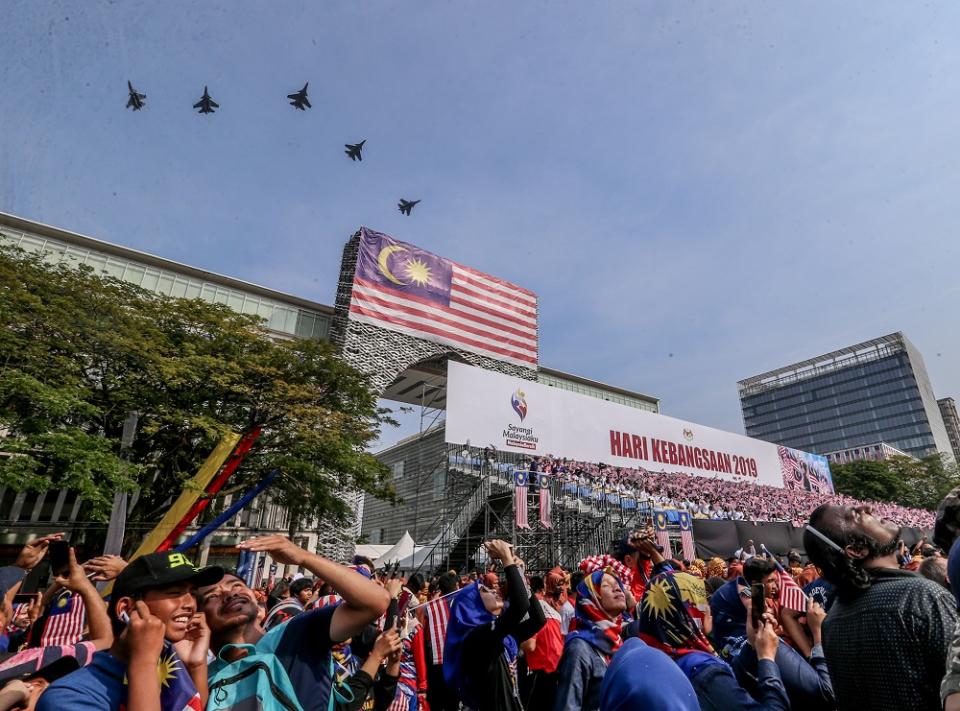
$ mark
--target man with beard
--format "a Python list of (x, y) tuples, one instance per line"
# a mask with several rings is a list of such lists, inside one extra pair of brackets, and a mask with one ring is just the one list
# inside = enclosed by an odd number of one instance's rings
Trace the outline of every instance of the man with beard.
[[(301, 549), (284, 536), (267, 536), (242, 542), (239, 548), (257, 553), (267, 553), (277, 564), (301, 566), (329, 584), (343, 598), (341, 603), (300, 613), (266, 633), (257, 623), (258, 605), (253, 591), (236, 574), (226, 573), (220, 583), (200, 590), (201, 604), (211, 631), (211, 650), (218, 656), (209, 666), (211, 696), (208, 709), (247, 707), (256, 703), (251, 694), (258, 696), (265, 688), (271, 690), (273, 703), (312, 711), (326, 711), (331, 693), (331, 651), (333, 646), (360, 633), (387, 609), (391, 597), (385, 589), (352, 569)], [(254, 681), (241, 688), (238, 680), (252, 677)], [(252, 669), (266, 678), (260, 680), (253, 678)]]
[(826, 580), (834, 586), (836, 598), (823, 625), (823, 646), (839, 709), (941, 709), (939, 688), (946, 666), (947, 647), (957, 622), (957, 604), (947, 590), (917, 574), (899, 569), (896, 555), (901, 531), (895, 524), (873, 517), (870, 508), (824, 505), (813, 511), (804, 535), (804, 546), (812, 562), (821, 569)]

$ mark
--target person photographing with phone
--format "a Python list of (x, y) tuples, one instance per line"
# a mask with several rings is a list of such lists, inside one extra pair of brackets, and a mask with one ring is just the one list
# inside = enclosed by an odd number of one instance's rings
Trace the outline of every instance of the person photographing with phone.
[(519, 566), (523, 563), (514, 554), (509, 543), (502, 540), (493, 540), (484, 544), (490, 558), (503, 564), (507, 585), (507, 600), (479, 581), (463, 589), (452, 602), (444, 652), (443, 670), (446, 683), (464, 704), (475, 711), (522, 711), (523, 707), (519, 696), (516, 668), (518, 645), (536, 634), (546, 622), (541, 607), (528, 592)]
[(207, 697), (207, 656), (210, 634), (202, 615), (198, 615), (195, 592), (199, 586), (216, 584), (224, 575), (220, 567), (197, 568), (182, 553), (166, 552), (145, 555), (131, 562), (116, 579), (108, 613), (115, 637), (109, 650), (97, 653), (89, 666), (53, 683), (40, 698), (37, 711), (90, 710), (170, 711), (203, 710)]

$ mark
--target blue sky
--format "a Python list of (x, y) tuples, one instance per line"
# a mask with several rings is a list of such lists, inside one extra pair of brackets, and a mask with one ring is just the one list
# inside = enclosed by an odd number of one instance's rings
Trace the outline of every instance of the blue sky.
[[(666, 414), (742, 432), (735, 381), (770, 368), (901, 329), (923, 352), (938, 396), (960, 395), (960, 335), (956, 320), (960, 165), (960, 51), (954, 42), (960, 7), (955, 3), (499, 2), (86, 2), (6, 2), (0, 56), (0, 209), (332, 304), (342, 243), (361, 223), (532, 289), (541, 296), (541, 363), (659, 396)], [(313, 111), (295, 112), (283, 98), (309, 80)], [(144, 112), (124, 111), (127, 78), (149, 97)], [(210, 117), (191, 111), (205, 84), (222, 109)], [(346, 159), (342, 144), (368, 140), (362, 165)], [(399, 197), (423, 199), (409, 219), (394, 207)]]

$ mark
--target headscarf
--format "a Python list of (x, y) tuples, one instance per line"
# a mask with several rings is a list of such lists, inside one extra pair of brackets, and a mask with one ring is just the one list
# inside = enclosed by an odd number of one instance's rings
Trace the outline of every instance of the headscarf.
[(567, 643), (576, 638), (583, 639), (608, 659), (620, 646), (622, 642), (620, 634), (623, 620), (620, 614), (612, 615), (604, 610), (600, 602), (600, 589), (603, 576), (609, 573), (623, 591), (623, 584), (610, 570), (597, 570), (587, 575), (577, 588), (578, 594), (575, 611), (575, 627), (567, 636)]
[(692, 564), (688, 567), (687, 572), (704, 580), (707, 576), (706, 563), (701, 559), (697, 558), (692, 561)]
[(675, 659), (690, 652), (702, 652), (713, 655), (713, 648), (695, 617), (700, 616), (707, 603), (703, 581), (688, 574), (668, 572), (656, 575), (649, 584), (639, 606), (640, 615), (637, 628), (641, 639), (663, 651)]
[(613, 658), (603, 678), (600, 707), (606, 711), (632, 711), (636, 709), (656, 709), (660, 711), (700, 711), (700, 706), (695, 691), (688, 678), (667, 655), (647, 645), (635, 637), (625, 641), (622, 648)]
[[(479, 707), (477, 687), (487, 681), (472, 675), (470, 670), (464, 668), (462, 656), (464, 645), (470, 633), (476, 628), (490, 624), (496, 619), (486, 608), (480, 594), (479, 583), (475, 583), (463, 589), (452, 598), (450, 614), (444, 646), (443, 673), (447, 686), (456, 693), (462, 702), (473, 709)], [(504, 652), (508, 664), (512, 664), (517, 657), (518, 647), (516, 640), (508, 635), (503, 640)]]
[(608, 554), (587, 557), (579, 565), (579, 570), (587, 576), (599, 570), (606, 571), (614, 577), (621, 583), (621, 587), (631, 585), (634, 577), (633, 572), (625, 565)]
[(706, 565), (706, 577), (720, 577), (726, 579), (727, 575), (727, 566), (724, 560), (718, 557), (713, 557)]
[(560, 592), (567, 578), (563, 569), (558, 566), (548, 572), (544, 580), (545, 596), (550, 605), (557, 609), (563, 606), (567, 599), (567, 594), (566, 590)]

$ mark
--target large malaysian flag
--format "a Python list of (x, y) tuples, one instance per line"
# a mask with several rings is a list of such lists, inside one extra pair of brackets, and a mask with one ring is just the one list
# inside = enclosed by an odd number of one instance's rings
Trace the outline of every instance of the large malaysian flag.
[(460, 265), (380, 233), (362, 227), (350, 308), (350, 318), (431, 341), (452, 346), (534, 369), (538, 363), (537, 298), (534, 293), (508, 282)]

